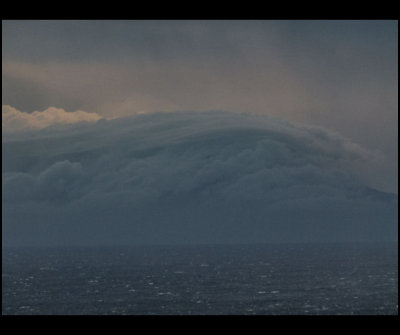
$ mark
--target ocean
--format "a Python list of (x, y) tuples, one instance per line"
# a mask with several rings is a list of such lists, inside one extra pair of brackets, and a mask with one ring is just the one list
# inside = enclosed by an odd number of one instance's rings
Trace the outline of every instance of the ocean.
[(211, 245), (181, 246), (67, 247), (2, 247), (2, 315), (253, 315), (398, 315), (398, 254), (397, 243), (332, 243), (328, 244)]

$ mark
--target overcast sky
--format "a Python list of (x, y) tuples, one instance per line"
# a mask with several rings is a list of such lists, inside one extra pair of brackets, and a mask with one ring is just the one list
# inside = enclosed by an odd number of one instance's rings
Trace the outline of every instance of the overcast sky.
[(381, 189), (397, 193), (398, 83), (397, 21), (3, 21), (2, 68), (2, 104), (11, 106), (23, 112), (43, 111), (49, 107), (63, 108), (67, 111), (81, 110), (109, 117), (128, 115), (140, 112), (188, 110), (226, 110), (236, 112), (246, 112), (276, 116), (292, 121), (322, 126), (338, 132), (371, 150), (377, 150), (386, 156), (381, 163)]
[[(314, 199), (319, 193), (335, 199), (304, 203), (307, 212), (324, 205), (336, 210), (354, 208), (355, 204), (348, 201), (356, 189), (367, 198), (363, 204), (384, 216), (392, 210), (370, 203), (370, 189), (398, 194), (398, 29), (397, 21), (17, 21), (2, 21), (2, 87), (3, 151), (3, 195), (7, 199), (3, 218), (20, 223), (22, 213), (39, 222), (43, 221), (42, 213), (45, 207), (51, 220), (61, 219), (54, 213), (72, 213), (78, 223), (110, 200), (114, 207), (134, 216), (145, 212), (147, 195), (157, 189), (157, 196), (168, 194), (169, 204), (176, 208), (182, 194), (195, 194), (197, 189), (213, 184), (223, 169), (227, 179), (215, 191), (226, 201), (246, 201), (255, 194), (266, 201), (279, 197), (288, 199), (298, 191), (287, 188), (287, 184), (305, 186), (295, 198)], [(205, 168), (202, 160), (212, 156), (216, 147), (194, 147), (205, 154), (200, 157), (185, 156), (194, 143), (185, 137), (187, 128), (205, 137), (214, 121), (220, 125), (215, 140), (233, 142), (228, 154), (222, 148), (215, 158), (222, 161)], [(144, 200), (141, 208), (133, 214), (127, 210), (126, 187), (137, 182), (142, 186), (128, 197)], [(177, 168), (182, 174), (178, 190), (164, 183), (164, 178), (176, 181), (179, 176), (170, 171), (164, 175), (162, 167), (183, 158), (191, 163), (178, 163)], [(148, 142), (143, 143), (135, 137), (119, 137), (117, 120), (125, 120), (132, 131), (142, 131)], [(234, 132), (242, 123), (236, 116), (216, 111), (250, 113), (248, 126), (254, 136)], [(157, 113), (154, 120), (148, 117), (155, 112), (167, 112), (175, 122), (164, 138), (157, 132), (166, 120)], [(126, 162), (138, 180), (112, 174), (118, 162)], [(272, 169), (290, 168), (283, 177), (276, 171), (262, 172), (265, 167), (256, 155), (266, 158)], [(60, 177), (70, 181), (71, 193), (59, 193)], [(104, 149), (92, 143), (101, 134), (109, 137)], [(132, 156), (123, 139), (145, 152)], [(189, 115), (196, 111), (214, 111), (215, 115), (203, 113), (207, 120)], [(265, 211), (264, 215), (275, 216), (282, 203)], [(271, 130), (284, 132), (269, 142), (266, 138)], [(156, 143), (159, 137), (171, 144), (168, 150)], [(268, 184), (272, 177), (281, 180), (278, 189)], [(14, 238), (27, 227), (8, 230)], [(115, 190), (105, 190), (101, 181), (114, 184)], [(295, 213), (301, 206), (297, 200), (289, 205)], [(196, 180), (184, 179), (185, 173), (197, 175)], [(65, 204), (55, 212), (52, 201)], [(237, 144), (235, 136), (241, 135), (245, 144)], [(176, 140), (181, 144), (181, 152), (175, 152)], [(360, 209), (363, 219), (371, 215)], [(255, 203), (252, 214), (261, 209)], [(96, 164), (113, 161), (100, 168)], [(187, 117), (175, 111), (188, 111)], [(122, 200), (120, 207), (115, 205), (116, 199)], [(257, 127), (257, 122), (264, 125), (261, 131)], [(311, 186), (317, 181), (322, 188)], [(272, 188), (267, 192), (259, 185)], [(143, 221), (157, 222), (154, 217)], [(228, 194), (243, 194), (232, 198)], [(147, 128), (149, 120), (155, 124)], [(230, 212), (227, 217), (238, 217)], [(336, 182), (338, 190), (331, 189)], [(296, 153), (285, 151), (292, 148)]]

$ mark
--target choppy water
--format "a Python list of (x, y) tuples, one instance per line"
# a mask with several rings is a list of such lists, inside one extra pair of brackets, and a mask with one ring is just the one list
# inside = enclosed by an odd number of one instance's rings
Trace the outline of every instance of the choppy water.
[(397, 244), (361, 244), (297, 245), (286, 245), (144, 247), (92, 248), (3, 248), (2, 279), (2, 314), (8, 314), (189, 314), (353, 314), (398, 314), (398, 263)]

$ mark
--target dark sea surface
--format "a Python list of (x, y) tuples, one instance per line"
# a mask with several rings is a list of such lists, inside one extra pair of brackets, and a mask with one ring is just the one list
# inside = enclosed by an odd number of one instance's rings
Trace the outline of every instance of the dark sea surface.
[(398, 314), (398, 253), (397, 244), (358, 244), (345, 244), (225, 245), (136, 247), (99, 247), (3, 248), (2, 263), (2, 313), (6, 315), (25, 314), (37, 315), (118, 314), (137, 314), (141, 315), (158, 314), (232, 315), (255, 314), (265, 315), (316, 314), (338, 315), (361, 314), (365, 315), (384, 314)]

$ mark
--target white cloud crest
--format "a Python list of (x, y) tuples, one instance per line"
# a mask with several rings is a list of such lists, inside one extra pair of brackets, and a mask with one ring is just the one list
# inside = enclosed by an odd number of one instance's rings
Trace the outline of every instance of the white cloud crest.
[(2, 105), (2, 130), (8, 132), (39, 129), (46, 128), (53, 125), (64, 124), (72, 124), (82, 122), (96, 122), (102, 118), (100, 115), (79, 110), (72, 112), (66, 112), (63, 108), (50, 107), (43, 111), (35, 111), (31, 113), (22, 112), (8, 105)]

